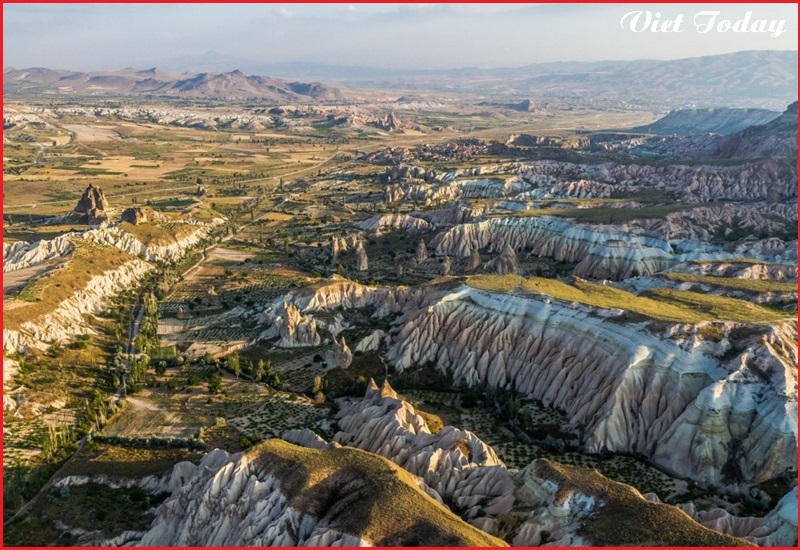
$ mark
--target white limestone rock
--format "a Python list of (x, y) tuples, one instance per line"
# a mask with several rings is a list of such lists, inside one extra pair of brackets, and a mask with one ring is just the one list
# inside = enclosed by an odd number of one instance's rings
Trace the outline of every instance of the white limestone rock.
[(516, 254), (511, 246), (506, 245), (500, 255), (489, 261), (483, 266), (483, 270), (487, 272), (499, 275), (514, 274), (520, 274), (520, 266)]
[(385, 338), (386, 334), (383, 330), (377, 329), (364, 338), (356, 345), (355, 350), (357, 352), (377, 351)]
[(675, 258), (663, 250), (658, 248), (646, 247), (638, 243), (631, 243), (620, 240), (610, 240), (592, 247), (574, 269), (573, 275), (586, 279), (603, 279), (619, 281), (632, 277), (647, 276), (665, 270), (676, 263)]
[(375, 216), (355, 225), (360, 229), (378, 234), (389, 230), (403, 229), (412, 232), (421, 232), (434, 230), (435, 226), (421, 218), (406, 214), (383, 214)]
[(92, 332), (84, 317), (88, 314), (98, 314), (108, 306), (108, 299), (132, 287), (147, 273), (153, 270), (153, 265), (138, 259), (132, 259), (118, 268), (93, 277), (82, 290), (78, 291), (62, 302), (52, 311), (38, 318), (23, 322), (18, 329), (3, 328), (3, 343), (4, 349), (23, 352), (29, 347), (45, 350), (51, 342), (66, 343), (76, 336)]
[(280, 347), (297, 347), (316, 346), (321, 343), (321, 337), (317, 330), (316, 321), (311, 317), (303, 316), (297, 306), (291, 302), (280, 300), (268, 308), (261, 314), (261, 322), (269, 326), (268, 330), (263, 333), (259, 338), (268, 338), (279, 337), (280, 339), (277, 344)]
[(418, 263), (422, 263), (428, 259), (428, 253), (426, 245), (423, 239), (420, 239), (416, 251), (415, 258)]
[[(656, 464), (682, 477), (743, 491), (751, 484), (795, 471), (797, 458), (796, 324), (790, 321), (773, 327), (764, 340), (757, 335), (747, 342), (745, 351), (732, 361), (723, 362), (713, 356), (723, 350), (695, 342), (693, 332), (679, 325), (662, 337), (635, 325), (606, 321), (618, 314), (558, 301), (546, 296), (525, 298), (462, 287), (450, 292), (428, 306), (406, 316), (394, 337), (386, 358), (399, 370), (431, 361), (441, 370), (452, 369), (456, 383), (481, 384), (510, 389), (564, 411), (574, 429), (585, 428), (587, 451), (639, 452), (650, 457)], [(721, 473), (730, 456), (732, 441), (738, 445), (737, 463), (742, 473), (741, 481), (727, 479)], [(756, 370), (767, 373), (769, 378), (758, 378)]]
[(352, 363), (353, 357), (353, 353), (347, 345), (344, 337), (337, 341), (334, 341), (334, 346), (331, 355), (332, 361), (335, 366), (339, 368), (347, 368)]

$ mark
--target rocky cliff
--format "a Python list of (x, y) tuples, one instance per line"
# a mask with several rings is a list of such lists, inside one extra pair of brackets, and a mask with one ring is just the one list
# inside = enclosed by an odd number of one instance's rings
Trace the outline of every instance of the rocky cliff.
[(59, 303), (50, 311), (30, 318), (17, 326), (10, 327), (6, 324), (3, 331), (3, 344), (5, 349), (16, 351), (23, 351), (28, 347), (44, 349), (54, 342), (63, 344), (78, 335), (92, 332), (84, 316), (88, 314), (98, 314), (107, 307), (109, 299), (123, 291), (132, 288), (147, 273), (153, 269), (152, 265), (135, 258), (131, 259), (117, 268), (93, 276), (85, 286)]
[(419, 477), (445, 501), (451, 504), (460, 515), (469, 519), (505, 514), (511, 511), (513, 484), (507, 471), (492, 449), (470, 432), (448, 426), (433, 435), (424, 420), (385, 383), (380, 389), (371, 381), (363, 401), (349, 403), (341, 409), (336, 418), (341, 431), (335, 436), (335, 441), (381, 455)]
[[(558, 300), (546, 295), (519, 295), (434, 285), (416, 289), (365, 286), (336, 278), (324, 285), (289, 297), (307, 317), (340, 307), (347, 309), (369, 308), (377, 318), (401, 312), (388, 336), (387, 359), (399, 370), (432, 362), (440, 371), (451, 370), (456, 383), (480, 384), (509, 389), (565, 412), (573, 428), (585, 430), (585, 447), (588, 452), (612, 451), (641, 453), (677, 476), (745, 492), (751, 485), (797, 471), (796, 323), (789, 321), (760, 325), (726, 321), (705, 329), (703, 324), (627, 319), (626, 312)], [(713, 329), (714, 339), (702, 335)]]
[(72, 232), (61, 235), (53, 239), (36, 241), (31, 243), (20, 241), (13, 243), (3, 243), (3, 272), (19, 270), (67, 255), (74, 249), (70, 241), (76, 238), (111, 246), (151, 262), (173, 261), (182, 257), (187, 249), (197, 245), (215, 226), (221, 224), (222, 219), (209, 224), (178, 224), (182, 231), (179, 236), (168, 238), (166, 243), (157, 242), (145, 243), (135, 236), (118, 225), (112, 225), (88, 230), (80, 233)]
[[(798, 490), (794, 488), (781, 499), (773, 510), (763, 517), (737, 517), (720, 508), (703, 511), (697, 510), (693, 503), (678, 505), (680, 509), (697, 522), (711, 529), (745, 539), (760, 546), (771, 546), (796, 547), (798, 536), (797, 530), (798, 518)], [(659, 502), (658, 496), (652, 494), (648, 494), (643, 497), (652, 502)]]
[[(546, 460), (536, 460), (521, 471), (507, 469), (497, 458), (492, 449), (470, 432), (447, 426), (435, 434), (431, 433), (423, 418), (385, 383), (380, 389), (371, 381), (363, 400), (350, 401), (336, 415), (341, 431), (334, 436), (336, 441), (382, 455), (419, 477), (446, 503), (469, 522), (494, 535), (500, 535), (516, 546), (572, 546), (613, 544), (612, 540), (622, 540), (631, 545), (710, 545), (743, 546), (745, 541), (700, 526), (675, 507), (648, 501), (632, 487), (611, 481), (595, 471), (563, 465)], [(283, 434), (296, 443), (315, 448), (329, 448), (325, 442), (307, 430)], [(787, 536), (768, 540), (783, 543), (792, 540), (789, 530), (790, 521), (775, 521), (775, 531)], [(734, 522), (752, 522), (754, 518), (733, 518)]]
[(137, 543), (142, 546), (413, 546), (423, 544), (438, 546), (505, 546), (503, 542), (465, 523), (430, 497), (423, 488), (424, 483), (383, 458), (357, 450), (342, 448), (314, 449), (299, 447), (280, 440), (269, 440), (242, 454), (229, 455), (220, 450), (210, 453), (183, 484), (158, 509), (152, 526)]
[(68, 254), (74, 249), (70, 239), (74, 236), (72, 232), (49, 240), (43, 240), (31, 242), (21, 241), (3, 244), (3, 272), (10, 272), (40, 264), (53, 259), (59, 258)]
[(433, 225), (423, 219), (407, 214), (384, 214), (375, 216), (355, 225), (360, 229), (376, 233), (380, 233), (384, 231), (396, 229), (403, 229), (407, 231), (429, 231), (434, 229)]
[(796, 471), (797, 449), (796, 347), (793, 343), (797, 327), (790, 323), (775, 326), (761, 341), (756, 330), (743, 351), (731, 360), (723, 359), (724, 348), (696, 340), (679, 324), (668, 328), (615, 322), (616, 313), (557, 301), (548, 297), (530, 298), (460, 288), (448, 293), (424, 309), (408, 314), (389, 348), (388, 356), (398, 369), (434, 362), (440, 370), (451, 369), (456, 381), (513, 389), (525, 396), (562, 410), (575, 428), (584, 427), (588, 452), (607, 450), (642, 453), (676, 475), (719, 486), (743, 487)]

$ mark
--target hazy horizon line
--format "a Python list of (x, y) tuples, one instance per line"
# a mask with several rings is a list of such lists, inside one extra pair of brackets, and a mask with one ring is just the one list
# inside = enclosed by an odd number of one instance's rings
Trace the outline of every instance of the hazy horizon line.
[[(215, 50), (210, 50), (200, 54), (193, 54), (177, 57), (154, 64), (148, 64), (144, 63), (140, 66), (131, 65), (114, 69), (71, 68), (41, 65), (22, 67), (4, 65), (3, 71), (11, 70), (44, 69), (58, 71), (83, 72), (116, 72), (128, 70), (146, 71), (155, 69), (174, 74), (186, 74), (193, 71), (174, 72), (160, 67), (162, 65), (181, 60), (212, 54), (230, 58), (235, 62), (260, 64), (277, 66), (308, 65), (335, 68), (349, 68), (394, 71), (408, 73), (412, 72), (429, 73), (436, 73), (467, 70), (490, 70), (519, 69), (531, 66), (554, 64), (591, 64), (614, 63), (633, 63), (647, 61), (662, 61), (666, 62), (722, 56), (756, 52), (791, 52), (798, 53), (798, 49), (771, 48), (769, 49), (755, 49), (737, 50), (723, 53), (667, 58), (648, 57), (629, 59), (610, 58), (595, 60), (554, 60), (534, 62), (518, 65), (501, 65), (488, 67), (470, 66), (455, 66), (447, 68), (404, 68), (386, 65), (382, 66), (363, 64), (342, 64), (318, 62), (301, 59), (290, 61), (270, 61), (238, 57), (222, 53)], [(250, 76), (264, 76), (253, 73), (248, 73), (236, 67), (232, 67), (225, 72), (239, 71)], [(198, 74), (218, 72), (223, 71), (207, 71), (194, 69)]]

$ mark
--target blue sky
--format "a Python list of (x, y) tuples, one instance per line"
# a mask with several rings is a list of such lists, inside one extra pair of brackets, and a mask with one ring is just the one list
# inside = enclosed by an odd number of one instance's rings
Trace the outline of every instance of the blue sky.
[[(755, 49), (797, 49), (797, 5), (671, 4), (317, 4), (4, 4), (4, 66), (24, 67), (41, 66), (79, 70), (108, 70), (132, 66), (145, 68), (158, 65), (159, 61), (213, 51), (226, 55), (267, 62), (306, 61), (331, 64), (402, 68), (506, 67), (551, 61), (656, 58), (668, 59)], [(786, 19), (787, 31), (776, 39), (765, 34), (712, 32), (700, 35), (690, 24), (683, 33), (633, 33), (620, 27), (621, 16), (632, 10), (660, 11), (663, 19), (682, 13), (689, 22), (699, 10), (719, 10), (723, 18), (737, 20), (749, 9), (755, 19)]]

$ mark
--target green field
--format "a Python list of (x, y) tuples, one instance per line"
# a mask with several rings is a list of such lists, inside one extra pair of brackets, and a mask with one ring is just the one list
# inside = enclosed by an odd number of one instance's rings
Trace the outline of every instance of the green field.
[(686, 323), (699, 323), (705, 321), (735, 321), (747, 323), (769, 323), (788, 318), (786, 312), (770, 309), (747, 301), (692, 292), (667, 289), (655, 289), (638, 296), (616, 288), (595, 284), (576, 278), (569, 284), (556, 280), (537, 277), (526, 278), (514, 275), (479, 275), (466, 278), (469, 285), (484, 290), (509, 293), (518, 290), (543, 294), (562, 300), (574, 302), (605, 309), (619, 309), (643, 315), (655, 320)]

